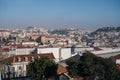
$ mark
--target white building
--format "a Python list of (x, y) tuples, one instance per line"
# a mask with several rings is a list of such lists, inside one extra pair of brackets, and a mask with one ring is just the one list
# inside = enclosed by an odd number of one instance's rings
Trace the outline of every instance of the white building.
[(62, 47), (64, 48), (60, 47), (51, 47), (53, 48), (49, 47), (48, 48), (42, 47), (44, 48), (38, 48), (37, 51), (38, 54), (50, 53), (54, 53), (53, 54), (55, 58), (57, 63), (59, 60), (63, 60), (68, 58), (71, 57), (71, 48)]
[(30, 45), (38, 46), (38, 43), (34, 41), (24, 41), (20, 43), (23, 45), (29, 45), (32, 46)]
[(3, 66), (1, 67), (1, 71), (3, 78), (8, 78), (8, 73), (10, 73), (10, 76), (11, 78), (16, 77), (21, 77), (22, 75), (22, 77), (26, 76), (27, 70), (26, 71), (26, 66), (27, 66), (29, 62), (34, 61), (35, 58), (46, 57), (47, 57), (52, 60), (54, 60), (55, 59), (52, 53), (47, 53), (43, 54), (36, 54), (22, 55), (18, 55), (7, 58), (1, 61), (0, 62), (1, 63), (3, 63)]
[(34, 48), (30, 47), (20, 47), (16, 48), (10, 48), (9, 52), (8, 53), (10, 56), (15, 55), (21, 55), (30, 54), (36, 49), (33, 47)]
[(95, 55), (103, 57), (108, 58), (112, 56), (116, 56), (116, 55), (120, 54), (120, 48), (117, 49), (117, 48), (113, 49), (104, 49), (99, 51), (95, 51), (93, 52)]

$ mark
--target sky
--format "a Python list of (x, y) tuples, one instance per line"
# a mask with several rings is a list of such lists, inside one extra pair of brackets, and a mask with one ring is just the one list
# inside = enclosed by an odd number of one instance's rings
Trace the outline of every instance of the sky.
[(45, 29), (68, 28), (72, 28), (89, 29), (93, 30), (94, 29), (101, 28), (99, 27), (113, 26), (117, 27), (120, 26), (120, 0), (0, 0), (0, 28), (25, 28), (29, 26), (47, 28)]

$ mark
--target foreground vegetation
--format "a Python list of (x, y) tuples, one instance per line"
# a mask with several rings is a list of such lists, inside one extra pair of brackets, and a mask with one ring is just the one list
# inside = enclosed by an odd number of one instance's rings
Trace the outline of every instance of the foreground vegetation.
[(65, 62), (69, 65), (68, 66), (69, 75), (71, 75), (71, 77), (78, 77), (82, 76), (84, 79), (85, 80), (89, 80), (87, 79), (93, 78), (97, 80), (120, 80), (120, 72), (117, 68), (115, 62), (114, 64), (111, 60), (104, 58), (98, 57), (93, 54), (89, 52), (87, 52), (83, 54), (79, 60), (75, 59), (71, 59)]
[(57, 65), (51, 60), (47, 58), (39, 58), (35, 59), (35, 61), (28, 64), (27, 69), (28, 74), (27, 72), (27, 74), (32, 77), (33, 80), (46, 80), (52, 78), (50, 79), (55, 80), (57, 76), (56, 77), (57, 72), (56, 74), (57, 69)]
[[(76, 78), (83, 77), (84, 80), (90, 80), (88, 79), (93, 80), (120, 80), (120, 72), (117, 67), (116, 64), (109, 59), (98, 57), (93, 54), (89, 52), (85, 52), (80, 58), (81, 59), (72, 59), (74, 58), (66, 60), (66, 62), (68, 66), (67, 68), (70, 76), (73, 78)], [(47, 58), (37, 58), (39, 59), (35, 59), (35, 61), (28, 64), (27, 69), (28, 75), (32, 77), (33, 79), (34, 80), (45, 80), (49, 79), (54, 80), (58, 79), (57, 76), (57, 65), (54, 63), (55, 62)]]

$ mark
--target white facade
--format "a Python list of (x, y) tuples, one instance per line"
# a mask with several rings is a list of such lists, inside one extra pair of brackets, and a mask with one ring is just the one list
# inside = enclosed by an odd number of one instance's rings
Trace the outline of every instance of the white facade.
[(117, 59), (116, 62), (116, 64), (120, 64), (120, 59)]
[(95, 49), (89, 47), (87, 48), (88, 47), (84, 48), (80, 47), (75, 47), (75, 51), (76, 53), (81, 52), (83, 52), (87, 50), (87, 51), (91, 51)]
[(17, 37), (21, 34), (14, 32), (10, 34), (12, 38), (13, 37)]
[(10, 71), (10, 77), (15, 77), (26, 76), (27, 74), (25, 73), (27, 73), (26, 69), (26, 65), (28, 65), (28, 62), (16, 62), (14, 63), (10, 63), (12, 64), (6, 65), (4, 64), (2, 68), (2, 72), (1, 70), (2, 76), (4, 78), (8, 78), (8, 74)]
[(16, 51), (16, 55), (20, 55), (29, 54), (35, 49), (33, 48), (17, 48)]
[(111, 53), (120, 52), (120, 48), (114, 48), (116, 49), (110, 48), (100, 48), (103, 50), (97, 51), (93, 51), (91, 52), (97, 55), (98, 54), (104, 54)]
[(45, 54), (38, 54), (24, 55), (18, 55), (10, 57), (9, 57), (3, 60), (3, 64), (2, 62), (1, 66), (2, 64), (1, 68), (0, 66), (3, 78), (8, 78), (8, 76), (12, 78), (13, 77), (21, 77), (22, 76), (23, 77), (27, 75), (26, 73), (27, 71), (27, 66), (29, 62), (34, 61), (35, 58), (45, 57), (49, 57), (47, 58), (54, 60), (55, 59), (52, 53), (47, 53)]
[(9, 37), (10, 33), (10, 32), (4, 30), (0, 30), (0, 37)]
[(71, 57), (71, 48), (65, 48), (55, 47), (53, 48), (38, 48), (37, 53), (40, 54), (49, 53), (53, 53), (54, 56), (56, 60), (56, 62), (60, 60), (63, 60), (68, 58)]
[(32, 45), (37, 46), (39, 44), (36, 42), (22, 42), (22, 45)]
[(20, 55), (29, 54), (34, 51), (35, 48), (17, 48), (16, 49), (12, 49), (7, 53), (11, 56), (12, 55)]
[(70, 57), (71, 57), (71, 48), (61, 48), (61, 59), (66, 59)]
[(26, 76), (26, 65), (28, 65), (28, 62), (15, 62), (17, 63), (12, 63), (11, 66), (11, 70), (12, 68), (13, 72), (17, 73), (15, 75), (15, 77), (20, 76)]

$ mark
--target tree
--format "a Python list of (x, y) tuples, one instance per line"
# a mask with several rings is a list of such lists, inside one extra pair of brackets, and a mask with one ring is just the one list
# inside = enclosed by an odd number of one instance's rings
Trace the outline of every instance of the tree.
[(45, 78), (48, 78), (56, 76), (57, 72), (56, 73), (57, 69), (57, 65), (54, 63), (52, 62), (54, 61), (48, 61), (46, 65), (47, 65), (44, 72)]
[(78, 77), (79, 76), (78, 73), (78, 66), (80, 62), (78, 60), (74, 59), (70, 59), (70, 60), (66, 62), (66, 63), (70, 66), (66, 68), (68, 69), (70, 75), (73, 77)]
[[(72, 72), (72, 76), (75, 72), (73, 71), (76, 71), (76, 74), (75, 75), (84, 77), (85, 80), (87, 80), (91, 77), (98, 78), (97, 80), (120, 80), (119, 75), (120, 77), (120, 72), (116, 66), (117, 65), (110, 60), (106, 58), (104, 58), (98, 57), (91, 53), (87, 51), (88, 52), (83, 53), (83, 54), (80, 59), (81, 60), (73, 61), (75, 62), (71, 61), (67, 61), (68, 66), (68, 70), (71, 74)], [(74, 67), (75, 65), (73, 64), (77, 64), (76, 67)]]
[(94, 69), (93, 60), (95, 57), (95, 55), (87, 51), (84, 53), (83, 54), (80, 59), (81, 63), (81, 65), (80, 63), (78, 67), (80, 67), (79, 70), (79, 72), (83, 72), (81, 73), (83, 74), (79, 73), (81, 76), (89, 76), (93, 75), (94, 71), (93, 73)]
[(52, 34), (58, 34), (61, 35), (59, 34), (64, 35), (68, 35), (69, 31), (66, 29), (62, 29), (60, 30), (59, 30), (47, 31)]
[(55, 78), (57, 73), (56, 74), (57, 69), (57, 65), (53, 62), (55, 61), (50, 60), (49, 58), (43, 57), (44, 58), (39, 58), (35, 59), (35, 61), (34, 62), (30, 62), (27, 66), (27, 74), (33, 78), (35, 80), (42, 80), (50, 78)]

